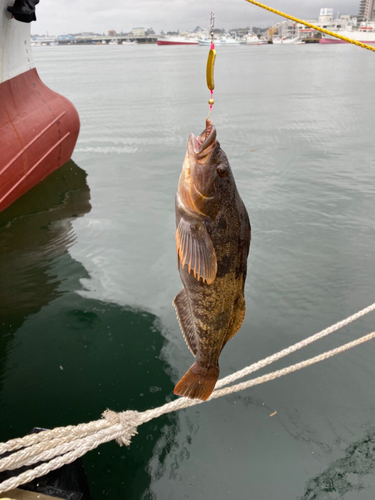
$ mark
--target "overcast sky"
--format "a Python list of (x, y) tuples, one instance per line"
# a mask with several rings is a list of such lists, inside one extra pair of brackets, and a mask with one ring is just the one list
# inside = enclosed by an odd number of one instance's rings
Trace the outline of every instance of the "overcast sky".
[[(157, 34), (161, 31), (182, 30), (193, 30), (197, 26), (204, 28), (209, 28), (210, 11), (214, 8), (216, 19), (215, 26), (219, 28), (227, 28), (259, 26), (265, 27), (279, 21), (279, 17), (268, 12), (243, 0), (85, 0), (41, 0), (37, 7), (37, 22), (32, 23), (32, 33), (55, 35), (91, 31), (107, 34), (108, 30), (128, 32), (135, 27), (153, 28)], [(320, 8), (326, 7), (334, 9), (334, 13), (358, 15), (360, 0), (329, 0), (325, 3), (321, 0), (268, 0), (268, 5), (289, 14), (307, 20), (318, 19)]]

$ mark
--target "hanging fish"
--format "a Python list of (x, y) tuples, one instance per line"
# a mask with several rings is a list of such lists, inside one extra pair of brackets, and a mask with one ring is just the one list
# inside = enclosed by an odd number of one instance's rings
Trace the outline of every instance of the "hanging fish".
[(206, 400), (212, 392), (219, 375), (218, 359), (223, 348), (241, 327), (245, 316), (244, 286), (247, 272), (247, 260), (250, 244), (251, 230), (248, 214), (237, 190), (233, 175), (227, 158), (216, 138), (216, 130), (211, 121), (206, 119), (206, 128), (199, 137), (190, 134), (187, 150), (180, 177), (176, 197), (176, 242), (178, 258), (178, 268), (184, 288), (175, 298), (173, 302), (185, 341), (196, 360), (174, 389), (175, 394), (195, 399)]

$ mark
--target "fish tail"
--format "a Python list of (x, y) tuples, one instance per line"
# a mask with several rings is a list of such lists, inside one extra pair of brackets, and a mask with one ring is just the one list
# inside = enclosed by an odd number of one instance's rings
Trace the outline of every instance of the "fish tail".
[(204, 401), (211, 395), (219, 376), (219, 365), (214, 366), (204, 367), (196, 361), (176, 385), (174, 389), (174, 394), (192, 399), (200, 399)]

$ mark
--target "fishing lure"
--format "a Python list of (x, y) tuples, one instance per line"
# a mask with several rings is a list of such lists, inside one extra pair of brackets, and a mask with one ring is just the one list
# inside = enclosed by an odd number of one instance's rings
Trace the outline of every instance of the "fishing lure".
[(208, 102), (210, 107), (209, 110), (209, 116), (213, 106), (214, 102), (213, 95), (213, 91), (215, 86), (214, 81), (214, 68), (216, 53), (214, 42), (214, 21), (215, 17), (214, 12), (211, 12), (211, 43), (210, 50), (208, 56), (206, 71), (206, 76), (207, 86), (210, 91), (211, 96)]
[(214, 83), (214, 66), (216, 55), (216, 51), (214, 47), (215, 47), (213, 42), (211, 46), (208, 57), (207, 64), (207, 70), (206, 74), (207, 80), (207, 86), (211, 92), (212, 91), (213, 91), (215, 86)]

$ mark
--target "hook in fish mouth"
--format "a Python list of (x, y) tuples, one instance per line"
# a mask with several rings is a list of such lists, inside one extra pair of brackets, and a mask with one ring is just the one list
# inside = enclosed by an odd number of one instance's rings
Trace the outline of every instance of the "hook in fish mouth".
[(207, 118), (205, 130), (197, 137), (191, 133), (189, 137), (187, 150), (180, 177), (178, 191), (181, 201), (187, 208), (196, 213), (204, 216), (206, 212), (206, 204), (213, 200), (215, 188), (215, 182), (217, 175), (215, 157), (213, 151), (217, 144), (216, 139), (216, 130), (211, 121)]
[(207, 156), (212, 150), (216, 144), (216, 129), (212, 122), (207, 118), (206, 121), (206, 129), (196, 138), (192, 133), (190, 139), (192, 147), (196, 160), (201, 160)]

